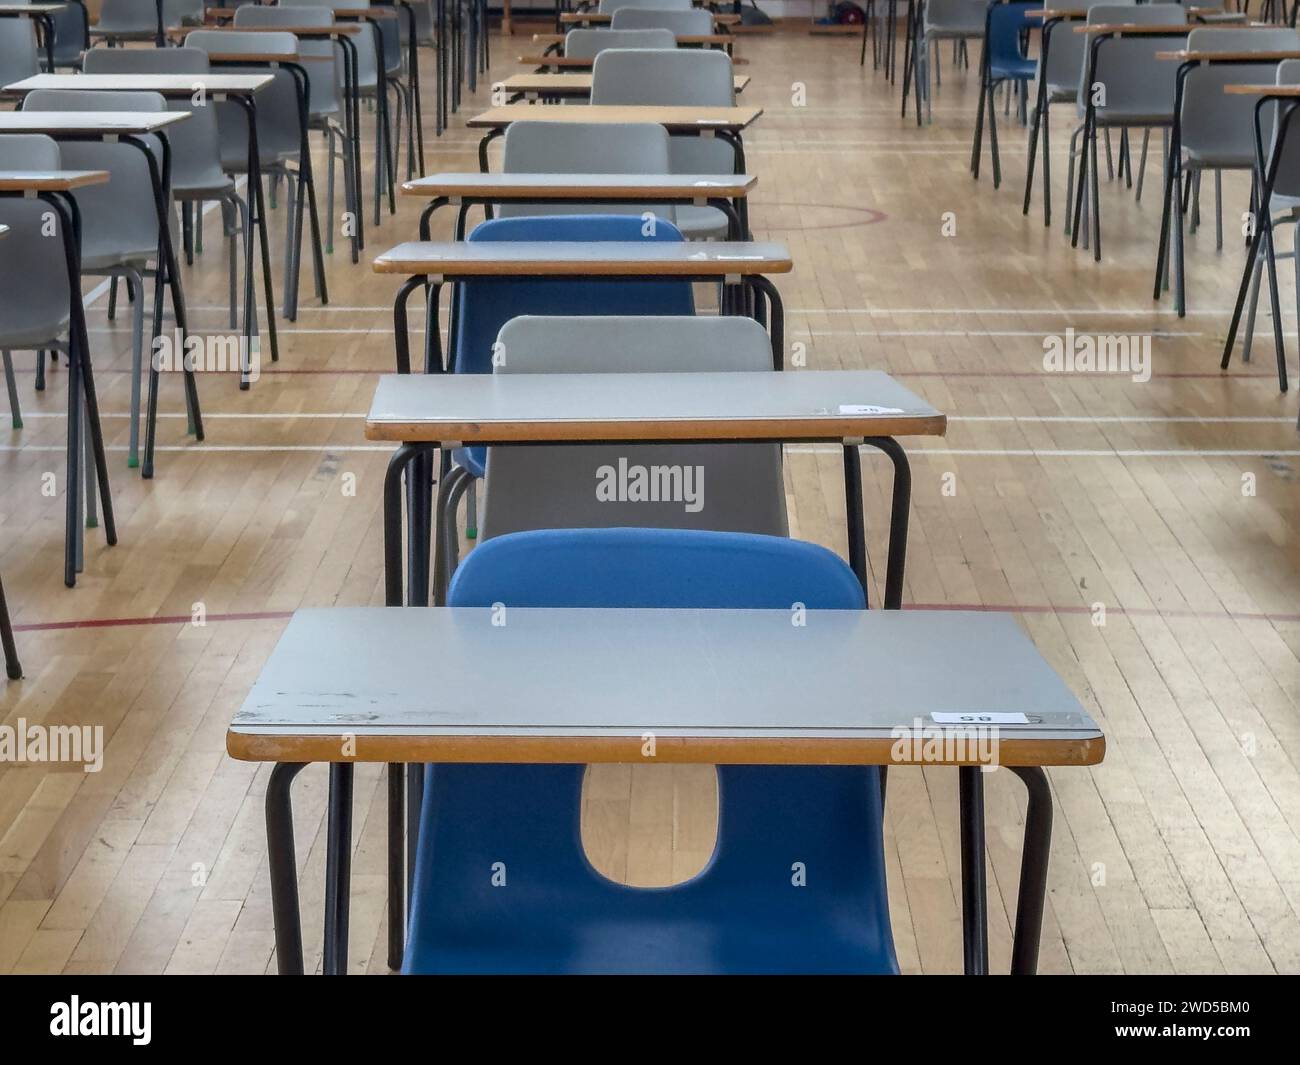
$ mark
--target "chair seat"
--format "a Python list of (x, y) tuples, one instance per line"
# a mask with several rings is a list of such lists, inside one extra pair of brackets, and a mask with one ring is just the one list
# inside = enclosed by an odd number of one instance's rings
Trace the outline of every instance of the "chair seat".
[(686, 239), (691, 240), (725, 237), (729, 231), (729, 221), (727, 215), (715, 207), (704, 205), (675, 206), (675, 222), (679, 230)]
[[(440, 930), (438, 947), (429, 944), (425, 928), (416, 927), (402, 967), (403, 974), (854, 974), (895, 975), (899, 972), (891, 944), (869, 934), (849, 913), (821, 913), (815, 905), (799, 907), (803, 917), (782, 923), (714, 922), (692, 912), (622, 921), (595, 912), (567, 918), (551, 914), (543, 924), (530, 909), (528, 923), (496, 920), (482, 926), (467, 923)], [(671, 889), (657, 889), (668, 895), (676, 893)]]
[(107, 244), (100, 246), (93, 240), (83, 244), (81, 265), (84, 272), (94, 272), (125, 265), (139, 265), (156, 257), (157, 245), (146, 248), (124, 248), (117, 244)]
[(1024, 59), (1004, 63), (990, 64), (990, 75), (995, 80), (1029, 80), (1035, 77), (1037, 70), (1037, 59)]
[(1252, 169), (1254, 165), (1254, 152), (1234, 152), (1229, 149), (1213, 147), (1205, 148), (1188, 147), (1184, 144), (1184, 157), (1186, 162), (1196, 166), (1223, 169)]
[(48, 346), (51, 342), (68, 334), (69, 320), (66, 314), (59, 318), (53, 319), (44, 314), (42, 308), (30, 308), (18, 303), (14, 303), (5, 310), (3, 326), (3, 331), (0, 335), (0, 350), (20, 350), (35, 349)]

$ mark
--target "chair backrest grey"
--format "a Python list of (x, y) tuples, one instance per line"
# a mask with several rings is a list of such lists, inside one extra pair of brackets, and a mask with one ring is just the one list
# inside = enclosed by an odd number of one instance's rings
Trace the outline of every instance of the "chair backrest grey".
[[(342, 51), (334, 41), (327, 39), (298, 38), (298, 51), (309, 82), (309, 109), (312, 115), (335, 114), (340, 110), (344, 80)], [(237, 9), (234, 18), (235, 28), (284, 26), (308, 28), (331, 26), (334, 21), (333, 11), (326, 7), (305, 5), (287, 5), (267, 6), (256, 4)]]
[[(1300, 114), (1293, 114), (1286, 131), (1286, 139), (1278, 166), (1274, 190), (1275, 195), (1300, 198)], [(1300, 85), (1300, 60), (1285, 60), (1278, 65), (1275, 81), (1276, 85)], [(1263, 139), (1271, 156), (1277, 134), (1276, 123), (1280, 105), (1276, 104), (1265, 108), (1268, 124), (1263, 130)]]
[[(645, 174), (667, 174), (671, 172), (669, 137), (662, 125), (650, 123), (607, 124), (587, 123), (560, 124), (545, 122), (520, 121), (512, 123), (505, 133), (502, 172), (507, 173)], [(505, 204), (496, 208), (499, 218), (538, 215), (606, 213), (618, 214), (642, 214), (649, 212), (669, 221), (676, 220), (672, 205), (595, 204), (574, 202), (559, 204)]]
[[(210, 106), (208, 100), (197, 106), (188, 98), (167, 100), (167, 110), (190, 112), (192, 118), (168, 131), (171, 152), (173, 188), (178, 190), (213, 186), (221, 181), (221, 163), (217, 108)], [(195, 47), (165, 48), (99, 48), (88, 51), (84, 56), (83, 69), (86, 74), (194, 74), (196, 86), (201, 85), (203, 75), (211, 71), (207, 53)]]
[[(374, 86), (377, 82), (377, 51), (375, 43), (377, 28), (368, 23), (362, 23), (362, 32), (353, 35), (351, 39), (356, 48), (357, 56), (357, 75), (359, 84), (363, 86)], [(316, 7), (331, 11), (342, 9), (368, 8), (372, 6), (370, 0), (309, 0), (294, 0), (294, 7)]]
[(163, 0), (163, 19), (165, 28), (179, 28), (186, 25), (203, 25), (205, 12), (205, 0)]
[[(247, 68), (221, 67), (227, 73), (273, 73), (273, 83), (258, 94), (256, 111), (259, 153), (264, 164), (270, 164), (277, 156), (297, 153), (300, 142), (297, 83), (290, 70), (256, 65)], [(185, 44), (209, 54), (246, 55), (282, 55), (299, 53), (299, 41), (293, 34), (274, 32), (241, 32), (237, 30), (196, 30), (186, 35)], [(217, 105), (224, 165), (229, 169), (242, 169), (247, 145), (247, 118), (241, 107), (230, 101), (220, 101)]]
[[(144, 248), (157, 245), (158, 229), (149, 163), (134, 145), (96, 141), (68, 141), (59, 146), (63, 166), (69, 169), (108, 170), (111, 179), (105, 184), (77, 190), (76, 198), (82, 221), (83, 247), (89, 260), (96, 250), (123, 248)], [(153, 92), (37, 91), (28, 94), (21, 105), (24, 112), (161, 112), (167, 110), (164, 98)]]
[(565, 34), (564, 53), (566, 58), (592, 59), (603, 50), (613, 48), (658, 49), (674, 49), (678, 46), (672, 31), (651, 29), (643, 30), (625, 30), (574, 28)]
[[(69, 282), (61, 241), (50, 240), (47, 226), (48, 204), (38, 199), (0, 197), (0, 223), (9, 227), (0, 252), (0, 324), (0, 348), (20, 347), (59, 337), (69, 313)], [(0, 137), (0, 169), (57, 170), (62, 166), (58, 143), (44, 135), (10, 134)]]
[(140, 35), (155, 33), (157, 29), (157, 9), (155, 0), (101, 0), (99, 19), (95, 25), (101, 30), (111, 33), (133, 34)]
[(983, 35), (988, 0), (926, 0), (923, 24), (926, 34)]
[[(682, 445), (612, 445), (488, 448), (482, 537), (542, 528), (623, 527), (688, 528), (784, 535), (789, 534), (779, 444)], [(503, 357), (495, 373), (594, 373), (734, 371), (773, 371), (770, 341), (764, 329), (751, 319), (736, 317), (518, 317), (504, 325), (498, 339)], [(621, 469), (636, 474), (641, 467), (658, 500), (610, 499), (597, 488), (619, 478)]]
[(52, 12), (51, 17), (54, 28), (54, 57), (57, 66), (75, 65), (81, 55), (90, 45), (88, 37), (88, 19), (81, 4), (70, 3)]
[[(1067, 21), (1056, 25), (1051, 29), (1047, 63), (1047, 79), (1049, 87), (1054, 91), (1075, 90), (1079, 84), (1088, 36), (1074, 32), (1075, 23)], [(1130, 0), (1126, 5), (1119, 0), (1095, 0), (1082, 6), (1086, 11), (1102, 4), (1112, 7), (1134, 6), (1137, 0)]]
[(692, 0), (599, 0), (598, 13), (611, 15), (621, 9), (630, 7), (641, 8), (650, 8), (664, 10), (685, 10), (693, 7)]
[[(730, 57), (718, 50), (676, 49), (671, 51), (619, 49), (601, 52), (594, 61), (591, 103), (596, 104), (683, 106), (733, 106), (735, 101), (733, 68)], [(732, 173), (735, 167), (735, 154), (730, 144), (720, 138), (679, 135), (671, 138), (673, 173)]]
[(33, 20), (26, 17), (0, 18), (0, 85), (6, 85), (39, 73), (37, 42)]
[[(1244, 168), (1251, 166), (1256, 156), (1254, 130), (1255, 97), (1225, 94), (1224, 87), (1233, 84), (1271, 84), (1277, 76), (1277, 63), (1234, 63), (1202, 64), (1189, 71), (1185, 79), (1181, 115), (1181, 138), (1183, 145), (1209, 162)], [(1256, 52), (1300, 50), (1300, 32), (1282, 27), (1254, 29), (1223, 27), (1194, 29), (1188, 36), (1188, 50), (1203, 52)]]
[(707, 35), (713, 33), (714, 27), (712, 12), (695, 8), (679, 10), (625, 6), (614, 12), (610, 25), (613, 30), (630, 29), (667, 29), (676, 36)]
[[(1170, 38), (1146, 34), (1139, 36), (1108, 38), (1096, 44), (1096, 69), (1090, 74), (1086, 58), (1081, 71), (1078, 100), (1079, 110), (1085, 109), (1091, 96), (1098, 95), (1096, 111), (1102, 122), (1108, 113), (1131, 114), (1172, 119), (1178, 64), (1155, 59), (1156, 52), (1171, 50)], [(1173, 3), (1150, 3), (1133, 6), (1105, 4), (1089, 9), (1087, 22), (1096, 25), (1117, 24), (1187, 26), (1187, 12), (1181, 5)], [(1186, 35), (1177, 35), (1181, 47)]]

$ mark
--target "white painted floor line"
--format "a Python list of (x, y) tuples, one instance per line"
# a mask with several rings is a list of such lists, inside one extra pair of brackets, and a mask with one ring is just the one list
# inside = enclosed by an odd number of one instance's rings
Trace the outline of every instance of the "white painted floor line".
[[(964, 337), (1025, 338), (1042, 339), (1046, 334), (1040, 330), (985, 330), (975, 329), (953, 330), (896, 330), (874, 329), (867, 326), (858, 329), (844, 330), (818, 330), (798, 329), (799, 334), (814, 337), (845, 336), (880, 337)], [(1157, 339), (1192, 338), (1206, 336), (1201, 332), (1155, 330), (1145, 334)]]

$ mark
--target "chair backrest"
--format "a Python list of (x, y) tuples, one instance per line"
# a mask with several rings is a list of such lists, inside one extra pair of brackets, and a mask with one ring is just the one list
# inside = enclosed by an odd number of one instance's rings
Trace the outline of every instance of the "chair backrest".
[[(453, 356), (454, 371), (460, 373), (491, 373), (493, 346), (503, 325), (513, 317), (530, 314), (563, 315), (691, 315), (695, 310), (689, 282), (593, 281), (570, 279), (549, 279), (530, 281), (495, 279), (461, 282), (458, 287), (458, 320)], [(479, 224), (469, 235), (469, 241), (682, 241), (681, 233), (667, 221), (648, 227), (638, 215), (567, 215), (496, 219)]]
[[(453, 765), (428, 767), (405, 971), (646, 971), (650, 972), (897, 971), (888, 913), (878, 770), (859, 766), (718, 766), (718, 833), (712, 858), (697, 876), (667, 889), (630, 888), (595, 873), (582, 851), (580, 821), (583, 766)], [(470, 553), (451, 585), (449, 604), (464, 607), (510, 606), (781, 609), (800, 601), (812, 610), (861, 609), (862, 593), (842, 560), (817, 546), (781, 538), (675, 530), (595, 529), (522, 533), (484, 543)], [(496, 868), (504, 861), (510, 876), (510, 899), (477, 870)], [(790, 868), (797, 860), (810, 872), (806, 887), (790, 891)]]
[[(314, 116), (338, 113), (341, 107), (344, 80), (343, 55), (333, 40), (324, 39), (296, 38), (302, 66), (308, 77), (309, 89), (309, 113)], [(237, 9), (234, 18), (235, 28), (283, 26), (297, 28), (327, 27), (334, 23), (333, 11), (325, 7), (305, 5), (286, 5), (268, 6), (256, 4)]]
[(566, 58), (591, 59), (603, 50), (615, 48), (658, 49), (676, 49), (676, 39), (671, 31), (654, 29), (630, 30), (575, 28), (565, 34), (564, 54)]
[[(1300, 198), (1300, 115), (1295, 115), (1287, 126), (1285, 143), (1279, 160), (1273, 194), (1287, 197)], [(1287, 60), (1278, 64), (1276, 75), (1276, 85), (1300, 85), (1300, 60)], [(1262, 130), (1264, 143), (1271, 156), (1275, 146), (1279, 105), (1275, 104), (1264, 109), (1268, 123)]]
[[(733, 68), (730, 57), (720, 50), (678, 49), (671, 50), (619, 50), (601, 52), (594, 61), (591, 102), (597, 104), (684, 106), (714, 105), (731, 106), (735, 103)], [(735, 167), (735, 155), (731, 145), (719, 138), (678, 135), (671, 138), (673, 173), (732, 173)]]
[(142, 36), (156, 33), (158, 26), (157, 8), (155, 0), (101, 0), (99, 17), (96, 26), (99, 30), (112, 34), (118, 33)]
[(982, 35), (985, 25), (985, 16), (988, 0), (926, 0), (924, 5), (923, 26), (927, 34), (943, 34), (977, 36)]
[[(274, 81), (258, 94), (256, 111), (259, 153), (263, 164), (268, 165), (280, 156), (297, 154), (300, 143), (300, 122), (296, 80), (290, 71), (281, 67), (273, 70), (261, 64), (245, 68), (222, 66), (227, 73), (272, 73)], [(212, 55), (276, 55), (301, 54), (297, 37), (290, 33), (270, 32), (241, 32), (237, 30), (196, 30), (186, 36), (185, 45)], [(217, 105), (224, 165), (229, 169), (242, 169), (247, 146), (247, 118), (242, 108), (230, 101), (219, 101)]]
[(713, 16), (709, 10), (696, 8), (676, 10), (654, 7), (623, 6), (614, 12), (610, 25), (613, 30), (666, 29), (678, 37), (712, 34), (714, 29)]
[(2, 17), (0, 21), (0, 86), (38, 74), (40, 69), (34, 20), (24, 17)]
[(1022, 44), (1022, 39), (1032, 27), (1041, 25), (1041, 20), (1030, 20), (1029, 11), (1042, 11), (1043, 5), (1042, 0), (1026, 2), (990, 3), (986, 11), (987, 24), (986, 33), (987, 39), (988, 61), (994, 68), (1023, 61), (1027, 56)]
[[(669, 137), (662, 125), (652, 124), (555, 123), (522, 121), (512, 123), (505, 133), (502, 172), (509, 173), (666, 174), (671, 172)], [(672, 205), (588, 204), (576, 203), (510, 204), (498, 206), (497, 217), (547, 214), (644, 214), (648, 212), (672, 222), (675, 218)]]
[[(1089, 71), (1089, 61), (1085, 58), (1079, 87), (1078, 106), (1081, 111), (1086, 109), (1096, 87), (1104, 90), (1104, 102), (1098, 102), (1095, 109), (1100, 121), (1105, 121), (1108, 114), (1148, 116), (1152, 126), (1157, 118), (1172, 120), (1178, 64), (1155, 59), (1156, 52), (1170, 50), (1170, 38), (1148, 34), (1137, 36), (1109, 38), (1090, 45), (1096, 56), (1095, 70)], [(1089, 10), (1087, 22), (1094, 25), (1123, 24), (1168, 26), (1172, 29), (1187, 26), (1187, 12), (1181, 5), (1173, 3), (1150, 3), (1135, 5), (1097, 5)], [(1175, 34), (1182, 43), (1186, 35)]]
[(54, 30), (53, 52), (56, 66), (76, 65), (84, 51), (90, 47), (88, 28), (88, 16), (83, 4), (69, 3), (51, 13)]
[[(1087, 44), (1087, 35), (1075, 33), (1073, 22), (1067, 21), (1052, 26), (1047, 61), (1047, 78), (1049, 87), (1054, 93), (1075, 92), (1081, 79)], [(1130, 7), (1136, 5), (1136, 0), (1128, 0), (1127, 4), (1120, 0), (1094, 0), (1081, 6), (1087, 10), (1100, 5), (1112, 7)]]
[[(544, 528), (651, 527), (743, 532), (783, 536), (788, 532), (780, 446), (768, 444), (664, 445), (489, 447), (481, 538), (486, 540), (505, 533)], [(741, 317), (517, 317), (506, 324), (498, 336), (496, 373), (773, 372), (769, 335), (756, 321)], [(634, 481), (647, 489), (647, 499), (631, 487)]]
[[(83, 247), (87, 249), (142, 248), (157, 244), (158, 228), (149, 163), (135, 146), (119, 143), (67, 141), (60, 146), (62, 165), (68, 169), (107, 170), (111, 179), (105, 184), (77, 190), (76, 198), (82, 221)], [(21, 105), (24, 112), (75, 112), (79, 111), (156, 112), (167, 111), (165, 99), (156, 93), (37, 90), (28, 94)]]
[[(47, 222), (50, 206), (39, 199), (0, 197), (0, 223), (10, 227), (0, 248), (0, 319), (0, 348), (19, 347), (57, 338), (69, 313), (69, 284), (62, 242), (50, 240)], [(0, 169), (31, 170), (60, 170), (61, 154), (57, 142), (44, 135), (8, 134), (0, 136)]]
[[(1182, 145), (1208, 161), (1227, 166), (1250, 167), (1255, 159), (1254, 116), (1256, 99), (1249, 96), (1231, 95), (1223, 91), (1226, 85), (1272, 83), (1277, 75), (1277, 63), (1234, 63), (1202, 64), (1187, 72), (1180, 116)], [(1194, 28), (1188, 36), (1187, 49), (1202, 52), (1256, 52), (1300, 50), (1300, 32), (1286, 28), (1251, 29), (1228, 27)]]
[[(372, 24), (362, 21), (361, 30), (350, 38), (355, 46), (357, 54), (357, 78), (360, 86), (375, 86), (377, 82), (377, 68), (376, 29)], [(321, 8), (332, 12), (338, 10), (368, 8), (372, 6), (370, 0), (307, 0), (293, 0), (294, 6)], [(391, 57), (385, 55), (386, 63)], [(382, 34), (382, 28), (377, 31)]]
[(598, 13), (612, 15), (617, 11), (626, 8), (647, 8), (663, 10), (687, 10), (693, 7), (692, 0), (599, 0)]
[[(167, 110), (188, 112), (192, 117), (168, 131), (171, 154), (173, 188), (179, 190), (214, 186), (222, 181), (220, 146), (217, 109), (207, 103), (195, 105), (188, 99), (167, 101)], [(142, 73), (147, 74), (194, 74), (196, 86), (201, 83), (201, 75), (211, 72), (207, 53), (195, 47), (167, 48), (109, 48), (99, 47), (86, 52), (82, 67), (86, 74)]]
[(165, 28), (173, 29), (191, 25), (198, 26), (203, 24), (206, 6), (204, 0), (163, 0), (163, 19)]

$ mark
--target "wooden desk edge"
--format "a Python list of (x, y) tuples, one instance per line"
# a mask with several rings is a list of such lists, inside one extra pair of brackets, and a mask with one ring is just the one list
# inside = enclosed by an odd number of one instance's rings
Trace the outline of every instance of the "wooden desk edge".
[[(5, 171), (0, 171), (0, 191), (59, 192), (108, 183), (110, 176), (109, 172), (102, 170), (69, 172), (60, 174), (56, 172), (42, 176), (42, 172), (32, 172), (33, 178), (27, 182), (16, 179), (5, 178)], [(15, 170), (8, 173), (19, 174), (24, 172)]]
[[(235, 760), (261, 762), (450, 762), (535, 764), (590, 763), (643, 763), (643, 737), (577, 736), (572, 737), (355, 735), (352, 756), (343, 755), (343, 734), (285, 735), (241, 731), (233, 723), (227, 733), (227, 752)], [(919, 762), (894, 758), (897, 739), (681, 737), (657, 733), (655, 763), (693, 764), (838, 765), (977, 765), (979, 761)], [(998, 736), (997, 766), (1088, 766), (1100, 764), (1105, 757), (1106, 738), (1099, 732), (1065, 740), (1018, 739), (1013, 736)]]
[[(501, 187), (492, 184), (476, 185), (472, 183), (473, 175), (468, 175), (465, 184), (435, 183), (429, 177), (403, 182), (399, 189), (400, 194), (425, 198), (452, 197), (553, 200), (558, 199), (582, 200), (592, 198), (661, 195), (666, 187), (647, 183), (629, 187), (599, 186), (586, 187), (568, 186), (533, 186), (533, 191), (513, 193), (506, 197)], [(735, 198), (747, 195), (757, 184), (757, 176), (749, 175), (744, 183), (724, 184), (705, 186), (670, 186), (666, 189), (676, 197)], [(519, 174), (521, 185), (529, 175)]]
[(886, 436), (946, 436), (946, 415), (937, 412), (930, 414), (864, 417), (765, 418), (671, 421), (650, 420), (618, 423), (605, 420), (553, 422), (520, 421), (495, 423), (366, 421), (365, 438), (370, 441), (487, 444), (612, 441), (669, 443), (675, 441), (706, 440), (711, 442), (742, 441), (761, 439), (786, 442), (809, 442), (836, 441)]
[(518, 269), (501, 269), (496, 262), (408, 260), (395, 260), (379, 256), (372, 264), (374, 274), (427, 275), (452, 278), (485, 277), (489, 278), (594, 277), (647, 277), (660, 278), (681, 277), (722, 278), (728, 276), (742, 276), (783, 274), (793, 272), (792, 259), (739, 260), (689, 259), (662, 261), (553, 261), (510, 264)]

